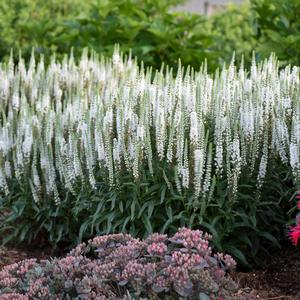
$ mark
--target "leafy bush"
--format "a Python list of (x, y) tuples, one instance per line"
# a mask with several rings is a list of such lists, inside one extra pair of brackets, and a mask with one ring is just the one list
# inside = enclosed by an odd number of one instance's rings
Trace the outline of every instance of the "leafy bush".
[(56, 39), (66, 30), (64, 23), (75, 18), (81, 14), (87, 14), (94, 1), (68, 0), (64, 1), (56, 0), (47, 1), (39, 0), (13, 0), (9, 1), (0, 1), (0, 59), (8, 58), (12, 48), (16, 50), (15, 56), (18, 56), (18, 51), (22, 51), (24, 57), (29, 58), (33, 47), (40, 53), (49, 54), (53, 52), (61, 53), (70, 51), (70, 45), (63, 44)]
[(0, 273), (0, 293), (1, 299), (102, 299), (181, 299), (180, 297), (187, 299), (247, 299), (243, 297), (234, 296), (237, 286), (227, 274), (230, 270), (234, 269), (236, 263), (230, 256), (219, 253), (213, 254), (209, 244), (210, 237), (198, 230), (194, 231), (183, 227), (173, 236), (168, 239), (166, 235), (154, 234), (143, 241), (124, 234), (116, 234), (97, 237), (85, 244), (78, 245), (67, 257), (38, 263), (35, 259), (27, 260), (4, 267)]
[(246, 63), (251, 62), (251, 52), (255, 45), (251, 24), (251, 13), (248, 5), (238, 6), (231, 6), (225, 11), (208, 18), (201, 15), (172, 12), (172, 6), (182, 1), (178, 0), (166, 1), (117, 0), (107, 1), (77, 1), (73, 4), (70, 0), (62, 2), (57, 0), (48, 1), (36, 0), (13, 0), (0, 3), (0, 58), (9, 58), (10, 50), (15, 49), (14, 59), (18, 60), (19, 51), (21, 51), (24, 58), (29, 61), (32, 47), (36, 49), (36, 53), (44, 53), (48, 59), (50, 53), (56, 53), (57, 58), (61, 58), (73, 48), (75, 57), (80, 56), (82, 49), (88, 47), (109, 56), (113, 53), (114, 44), (118, 43), (124, 52), (132, 51), (133, 56), (137, 57), (139, 62), (143, 61), (145, 65), (160, 69), (162, 62), (176, 69), (179, 57), (184, 65), (190, 65), (198, 70), (204, 58), (209, 60), (210, 72), (222, 66), (224, 62), (230, 61), (234, 50), (239, 59), (244, 54)]
[(276, 54), (283, 64), (289, 64), (300, 65), (300, 3), (298, 0), (251, 0), (256, 34), (258, 42), (258, 46), (257, 50), (263, 58), (264, 57), (268, 56), (270, 52), (275, 52)]
[(123, 51), (127, 53), (132, 49), (132, 54), (137, 57), (139, 62), (143, 60), (145, 65), (160, 69), (162, 62), (177, 69), (177, 62), (180, 57), (184, 66), (190, 65), (197, 70), (205, 58), (209, 61), (209, 71), (213, 72), (218, 67), (229, 62), (234, 51), (239, 60), (243, 55), (246, 66), (251, 65), (251, 52), (255, 50), (258, 61), (268, 57), (271, 52), (275, 52), (283, 65), (290, 63), (299, 65), (299, 0), (251, 0), (251, 9), (248, 3), (237, 6), (229, 6), (223, 11), (209, 17), (196, 14), (190, 14), (175, 12), (170, 8), (183, 1), (179, 0), (124, 0), (98, 1), (94, 0), (82, 1), (75, 1), (12, 0), (0, 2), (0, 59), (9, 58), (10, 49), (16, 49), (14, 60), (18, 60), (18, 51), (22, 51), (24, 57), (29, 60), (32, 47), (35, 47), (37, 52), (46, 54), (55, 53), (60, 58), (73, 47), (75, 57), (79, 57), (83, 48), (88, 47), (109, 56), (113, 53), (114, 44), (119, 43)]
[(119, 43), (122, 51), (128, 52), (132, 48), (132, 54), (147, 65), (159, 69), (162, 63), (166, 64), (172, 67), (177, 68), (178, 61), (179, 57), (184, 65), (190, 65), (198, 69), (205, 58), (209, 59), (212, 70), (218, 66), (217, 55), (213, 49), (214, 43), (213, 36), (209, 35), (206, 30), (206, 18), (200, 15), (169, 12), (175, 1), (160, 1), (114, 0), (112, 1), (99, 3), (91, 9), (90, 14), (83, 18), (79, 18), (67, 24), (69, 34), (62, 39), (81, 50), (86, 45), (99, 52), (111, 55), (115, 43)]
[(168, 1), (156, 0), (146, 1), (142, 0), (77, 1), (74, 6), (71, 0), (65, 2), (57, 1), (25, 0), (27, 1), (14, 0), (10, 2), (0, 4), (0, 11), (3, 15), (0, 19), (1, 40), (0, 57), (8, 56), (11, 48), (21, 50), (25, 58), (29, 60), (32, 47), (36, 48), (39, 53), (49, 54), (55, 52), (59, 58), (73, 47), (75, 56), (80, 55), (83, 48), (88, 47), (104, 54), (112, 55), (114, 44), (119, 43), (122, 50), (127, 52), (131, 49), (134, 56), (155, 68), (160, 68), (162, 62), (176, 68), (180, 57), (183, 63), (199, 68), (202, 62), (206, 58), (210, 59), (212, 68), (217, 67), (216, 54), (212, 50), (213, 39), (205, 33), (205, 18), (199, 15), (170, 12), (170, 8), (181, 1), (176, 0)]
[[(246, 2), (238, 5), (229, 4), (224, 11), (218, 12), (207, 18), (206, 22), (209, 29), (208, 34), (213, 40), (212, 48), (217, 54), (218, 63), (220, 66), (224, 63), (229, 63), (232, 57), (234, 51), (236, 59), (240, 61), (243, 59), (245, 66), (250, 67), (251, 65), (252, 52), (255, 50), (257, 53), (257, 40), (253, 28), (253, 14), (251, 13), (250, 4)], [(266, 54), (268, 58), (272, 51)]]
[(213, 234), (213, 241), (218, 250), (229, 252), (245, 264), (255, 261), (260, 264), (272, 245), (279, 245), (275, 237), (280, 237), (280, 228), (284, 222), (284, 213), (280, 208), (294, 184), (299, 184), (299, 149), (300, 145), (299, 126), (299, 69), (288, 67), (279, 72), (277, 60), (273, 57), (259, 65), (252, 63), (250, 75), (241, 67), (238, 71), (233, 63), (214, 76), (208, 74), (204, 65), (198, 73), (180, 66), (175, 78), (169, 69), (152, 74), (150, 69), (139, 68), (132, 58), (123, 58), (116, 49), (112, 61), (86, 52), (77, 64), (72, 57), (56, 63), (54, 57), (46, 68), (42, 60), (36, 63), (33, 55), (27, 69), (22, 58), (16, 67), (12, 61), (0, 65), (1, 124), (0, 129), (0, 187), (2, 193), (0, 207), (6, 214), (1, 217), (1, 232), (5, 242), (10, 240), (29, 241), (42, 235), (53, 244), (81, 240), (97, 234), (116, 232), (128, 232), (135, 236), (146, 236), (156, 231), (173, 232), (180, 226), (198, 227), (203, 226)]

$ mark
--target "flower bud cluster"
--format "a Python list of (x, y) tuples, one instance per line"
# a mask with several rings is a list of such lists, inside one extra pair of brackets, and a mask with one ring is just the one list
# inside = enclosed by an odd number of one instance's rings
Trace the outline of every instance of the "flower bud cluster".
[(167, 249), (167, 247), (164, 243), (160, 243), (160, 242), (158, 243), (154, 243), (150, 244), (147, 248), (147, 252), (151, 255), (155, 255), (162, 256), (166, 253)]

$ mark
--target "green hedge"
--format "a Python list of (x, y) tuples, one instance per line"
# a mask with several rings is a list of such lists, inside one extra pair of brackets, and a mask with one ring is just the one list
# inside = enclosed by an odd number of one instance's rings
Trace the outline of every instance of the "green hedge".
[(111, 55), (115, 44), (120, 44), (122, 51), (127, 52), (132, 48), (132, 54), (137, 57), (139, 61), (143, 60), (145, 64), (158, 69), (164, 63), (176, 69), (179, 57), (184, 65), (190, 65), (198, 70), (204, 59), (209, 59), (211, 72), (232, 58), (232, 52), (236, 51), (237, 56), (245, 55), (245, 61), (249, 63), (254, 44), (251, 34), (250, 14), (249, 5), (245, 5), (241, 8), (231, 7), (226, 11), (209, 18), (200, 15), (172, 12), (171, 8), (180, 1), (153, 0), (145, 1), (138, 0), (82, 1), (71, 1), (14, 0), (0, 3), (0, 57), (8, 59), (11, 48), (15, 50), (15, 58), (18, 59), (18, 50), (22, 51), (23, 57), (28, 61), (33, 46), (37, 53), (49, 54), (55, 52), (59, 58), (65, 53), (69, 53), (72, 47), (76, 56), (80, 55), (83, 48), (88, 47), (104, 54)]

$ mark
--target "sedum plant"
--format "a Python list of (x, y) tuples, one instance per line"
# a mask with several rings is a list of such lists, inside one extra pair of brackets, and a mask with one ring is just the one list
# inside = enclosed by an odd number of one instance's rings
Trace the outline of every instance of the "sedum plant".
[(100, 299), (199, 299), (248, 299), (241, 293), (237, 293), (237, 285), (233, 282), (228, 274), (234, 268), (236, 263), (230, 256), (219, 253), (213, 253), (209, 245), (210, 236), (198, 230), (191, 230), (187, 228), (180, 228), (176, 234), (169, 238), (165, 235), (155, 233), (144, 240), (135, 239), (126, 234), (115, 234), (95, 237), (87, 243), (80, 244), (64, 258), (43, 261), (39, 263), (34, 259), (27, 260), (4, 267), (0, 273), (0, 293), (1, 299)]
[[(41, 234), (52, 243), (86, 237), (102, 233), (126, 231), (134, 235), (148, 235), (154, 231), (171, 232), (180, 226), (204, 226), (213, 233), (215, 246), (221, 251), (228, 251), (247, 264), (244, 252), (250, 251), (253, 258), (257, 256), (261, 239), (276, 244), (276, 240), (270, 232), (283, 219), (276, 198), (281, 191), (284, 177), (289, 178), (288, 185), (299, 184), (300, 172), (299, 154), (300, 148), (300, 133), (299, 68), (289, 66), (280, 70), (274, 56), (258, 65), (253, 61), (249, 73), (242, 65), (238, 69), (233, 62), (214, 75), (208, 74), (206, 64), (198, 71), (179, 65), (177, 74), (173, 76), (172, 69), (162, 67), (160, 71), (139, 67), (132, 57), (123, 57), (116, 47), (113, 57), (109, 59), (84, 51), (78, 63), (71, 55), (57, 62), (54, 56), (46, 67), (42, 58), (37, 62), (33, 54), (27, 66), (21, 57), (17, 66), (12, 61), (0, 64), (0, 173), (1, 207), (5, 214), (0, 216), (5, 239), (31, 240)], [(266, 190), (269, 198), (265, 199)]]

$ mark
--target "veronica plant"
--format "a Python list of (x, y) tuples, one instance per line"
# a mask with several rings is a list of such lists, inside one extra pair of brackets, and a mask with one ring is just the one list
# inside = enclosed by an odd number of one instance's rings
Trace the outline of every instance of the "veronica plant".
[[(269, 211), (276, 201), (260, 210), (265, 200), (260, 194), (275, 165), (284, 169), (284, 176), (290, 172), (289, 178), (297, 185), (300, 179), (300, 131), (299, 68), (288, 66), (280, 71), (274, 55), (259, 65), (253, 60), (250, 73), (241, 66), (236, 68), (233, 59), (230, 65), (213, 75), (208, 74), (205, 63), (199, 71), (179, 66), (177, 74), (173, 76), (172, 69), (162, 67), (159, 72), (139, 67), (132, 57), (123, 57), (116, 47), (113, 57), (109, 59), (84, 51), (80, 60), (76, 62), (72, 55), (59, 62), (53, 57), (49, 65), (45, 66), (42, 56), (37, 63), (33, 54), (27, 67), (21, 57), (17, 66), (12, 61), (0, 64), (0, 172), (1, 206), (7, 213), (1, 222), (8, 238), (32, 239), (39, 233), (46, 232), (50, 241), (55, 242), (77, 236), (83, 237), (88, 232), (107, 233), (113, 231), (128, 231), (133, 234), (150, 234), (153, 230), (174, 231), (177, 226), (206, 226), (214, 235), (215, 243), (221, 251), (228, 251), (245, 261), (241, 249), (253, 248), (252, 239), (244, 235), (242, 242), (240, 234), (241, 226), (275, 243), (272, 235), (260, 229), (260, 215), (266, 228), (280, 215), (277, 208)], [(232, 243), (224, 244), (224, 240), (230, 241), (237, 231)]]

